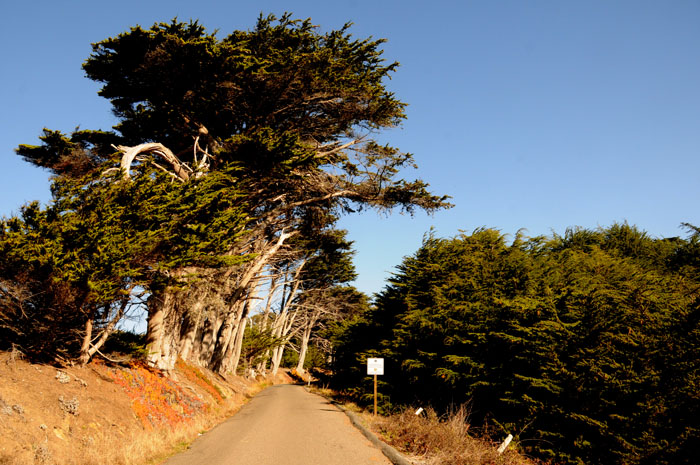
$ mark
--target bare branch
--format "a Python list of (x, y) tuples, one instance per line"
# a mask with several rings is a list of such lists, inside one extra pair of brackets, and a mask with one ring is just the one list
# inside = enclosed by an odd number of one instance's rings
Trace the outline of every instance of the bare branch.
[(130, 173), (131, 166), (135, 158), (142, 153), (151, 153), (159, 155), (172, 165), (175, 175), (185, 182), (190, 178), (186, 170), (193, 171), (185, 165), (166, 147), (159, 143), (145, 143), (133, 147), (117, 146), (115, 148), (123, 153), (120, 166), (124, 171), (124, 179), (128, 180), (131, 178)]
[(341, 151), (348, 148), (361, 142), (363, 138), (358, 138), (360, 139), (355, 139), (345, 144), (336, 147), (330, 150), (322, 152), (318, 152), (315, 156), (315, 158), (323, 158)]
[(176, 175), (157, 163), (152, 161), (151, 164), (157, 168), (161, 170), (172, 177), (173, 178), (181, 182), (185, 182), (186, 181), (182, 179), (177, 176)]
[(349, 190), (343, 190), (341, 191), (334, 192), (323, 196), (296, 202), (291, 203), (285, 206), (291, 208), (307, 205), (315, 203), (320, 202), (334, 198), (346, 196), (347, 197), (360, 195), (357, 192)]

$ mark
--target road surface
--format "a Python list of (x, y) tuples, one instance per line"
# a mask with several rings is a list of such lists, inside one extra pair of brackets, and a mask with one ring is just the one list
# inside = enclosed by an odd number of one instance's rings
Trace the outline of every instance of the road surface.
[(163, 465), (391, 465), (390, 461), (355, 428), (351, 424), (347, 416), (323, 397), (308, 392), (300, 385), (276, 385), (263, 390), (229, 420), (203, 435), (194, 442), (189, 450), (166, 461)]

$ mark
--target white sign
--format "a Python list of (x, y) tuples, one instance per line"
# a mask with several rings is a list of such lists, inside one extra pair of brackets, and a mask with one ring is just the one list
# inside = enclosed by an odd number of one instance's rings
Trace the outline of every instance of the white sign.
[(512, 440), (513, 438), (512, 434), (509, 434), (504, 441), (497, 450), (498, 454), (502, 454), (508, 446)]
[(367, 375), (384, 375), (384, 358), (367, 358)]

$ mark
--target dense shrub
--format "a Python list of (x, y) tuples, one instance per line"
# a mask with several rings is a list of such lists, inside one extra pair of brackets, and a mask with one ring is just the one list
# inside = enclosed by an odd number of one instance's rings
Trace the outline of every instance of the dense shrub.
[(345, 325), (336, 337), (336, 383), (359, 398), (372, 391), (362, 365), (367, 357), (384, 356), (386, 366), (380, 389), (385, 410), (400, 404), (427, 403), (442, 411), (456, 403), (471, 402), (473, 424), (490, 424), (499, 434), (514, 433), (532, 454), (561, 463), (612, 464), (691, 464), (697, 459), (690, 438), (700, 430), (698, 393), (700, 364), (693, 350), (700, 343), (696, 232), (688, 239), (653, 239), (625, 223), (597, 231), (570, 230), (562, 237), (525, 239), (518, 234), (510, 244), (499, 231), (484, 229), (450, 239), (427, 237), (419, 251), (404, 260), (389, 285), (378, 296), (373, 309)]

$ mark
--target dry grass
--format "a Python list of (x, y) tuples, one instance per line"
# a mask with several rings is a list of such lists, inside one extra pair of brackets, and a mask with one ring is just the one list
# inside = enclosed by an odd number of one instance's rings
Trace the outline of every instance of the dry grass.
[(228, 397), (211, 409), (205, 415), (193, 417), (191, 421), (178, 423), (176, 428), (169, 426), (140, 431), (133, 435), (130, 440), (115, 440), (114, 436), (102, 438), (104, 442), (96, 441), (99, 447), (84, 448), (81, 457), (76, 457), (73, 463), (83, 465), (102, 465), (106, 463), (117, 465), (150, 464), (159, 464), (168, 457), (183, 451), (199, 436), (235, 413), (256, 393), (266, 387), (269, 383), (260, 383), (251, 387), (246, 394), (234, 394)]
[(432, 409), (426, 409), (422, 415), (416, 415), (414, 410), (408, 410), (387, 417), (366, 415), (366, 420), (374, 431), (380, 435), (385, 441), (411, 458), (413, 462), (425, 465), (533, 465), (538, 463), (518, 453), (513, 442), (502, 455), (497, 452), (498, 445), (469, 435), (468, 410), (463, 406), (440, 419)]
[(148, 371), (137, 364), (127, 368), (108, 367), (95, 362), (86, 367), (64, 367), (59, 370), (54, 366), (32, 364), (6, 353), (0, 353), (0, 465), (103, 465), (152, 465), (160, 463), (167, 457), (183, 450), (198, 436), (232, 415), (255, 393), (274, 381), (270, 380), (251, 381), (233, 377), (223, 379), (208, 371), (180, 363), (170, 379)]
[(180, 425), (175, 429), (167, 427), (138, 432), (122, 439), (111, 436), (105, 436), (95, 437), (93, 444), (85, 444), (86, 447), (81, 447), (72, 460), (70, 464), (91, 465), (99, 465), (107, 463), (118, 465), (141, 464), (152, 464), (159, 463), (169, 456), (182, 451), (202, 432), (213, 426), (212, 420), (208, 418), (199, 418), (191, 422)]
[[(224, 387), (213, 383), (211, 379), (192, 367), (187, 367), (181, 363), (180, 372), (188, 378), (186, 368), (197, 371), (198, 384), (206, 384), (208, 393), (216, 400), (196, 414), (187, 416), (186, 420), (160, 422), (160, 427), (150, 428), (146, 427), (132, 435), (128, 441), (112, 436), (93, 442), (100, 446), (83, 448), (81, 457), (76, 457), (74, 463), (82, 465), (99, 465), (107, 463), (118, 465), (145, 464), (158, 464), (170, 456), (183, 451), (199, 436), (235, 413), (254, 395), (270, 383), (264, 382), (247, 387), (245, 394), (228, 390), (226, 397), (222, 397)], [(176, 413), (182, 416), (182, 404), (179, 402), (172, 407), (181, 407)], [(148, 386), (144, 386), (144, 391), (148, 391)], [(154, 382), (147, 383), (152, 386)]]

